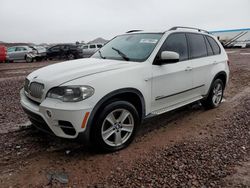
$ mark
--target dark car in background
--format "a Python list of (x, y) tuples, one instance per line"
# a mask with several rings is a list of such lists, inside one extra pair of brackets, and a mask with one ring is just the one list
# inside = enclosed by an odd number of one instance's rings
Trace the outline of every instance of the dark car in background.
[(69, 60), (73, 59), (82, 58), (82, 50), (78, 45), (72, 44), (61, 44), (53, 46), (47, 50), (47, 58), (51, 60), (52, 59), (69, 59)]
[(2, 45), (0, 45), (0, 63), (3, 62), (5, 62), (6, 61), (7, 51), (6, 47)]

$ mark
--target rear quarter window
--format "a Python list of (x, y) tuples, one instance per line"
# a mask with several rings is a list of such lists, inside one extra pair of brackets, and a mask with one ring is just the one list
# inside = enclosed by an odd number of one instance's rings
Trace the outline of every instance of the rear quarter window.
[(209, 40), (208, 41), (212, 48), (214, 56), (215, 55), (217, 55), (221, 53), (221, 50), (218, 44), (212, 37), (207, 36), (205, 37)]
[(206, 57), (207, 55), (207, 49), (204, 37), (202, 36), (204, 35), (199, 34), (187, 33), (188, 40), (189, 44), (190, 56), (191, 60), (193, 58), (197, 58)]
[(208, 56), (209, 56), (213, 55), (213, 51), (211, 46), (206, 37), (204, 35), (205, 39), (204, 37), (207, 49)]

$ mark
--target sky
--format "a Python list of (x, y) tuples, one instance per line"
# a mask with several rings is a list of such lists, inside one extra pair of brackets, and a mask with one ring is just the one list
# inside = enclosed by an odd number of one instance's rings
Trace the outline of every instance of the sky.
[(0, 0), (0, 41), (9, 42), (55, 43), (83, 41), (87, 42), (101, 36), (106, 39), (110, 39), (117, 35), (133, 29), (137, 29), (153, 31), (165, 31), (172, 27), (177, 25), (197, 27), (209, 30), (234, 29), (241, 28), (250, 28), (250, 0), (161, 0)]

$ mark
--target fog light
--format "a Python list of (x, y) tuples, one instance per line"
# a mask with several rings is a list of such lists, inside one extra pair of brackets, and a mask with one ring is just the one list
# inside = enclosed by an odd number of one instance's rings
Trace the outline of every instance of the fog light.
[(50, 111), (48, 110), (46, 110), (47, 115), (50, 119), (52, 115)]

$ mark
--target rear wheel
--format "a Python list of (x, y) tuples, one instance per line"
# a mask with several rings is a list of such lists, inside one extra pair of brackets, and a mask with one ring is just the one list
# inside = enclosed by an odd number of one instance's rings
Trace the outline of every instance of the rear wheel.
[(75, 56), (73, 54), (69, 54), (67, 58), (70, 60), (76, 59), (75, 58)]
[(106, 151), (114, 151), (122, 149), (126, 147), (131, 143), (135, 136), (139, 122), (139, 116), (137, 111), (135, 107), (130, 103), (126, 101), (116, 101), (107, 105), (103, 110), (99, 116), (91, 131), (91, 138), (96, 148), (96, 149), (100, 149)]
[(201, 101), (202, 105), (206, 108), (208, 109), (215, 108), (219, 106), (222, 100), (224, 92), (224, 85), (221, 79), (216, 79), (213, 83), (211, 89), (207, 98)]

